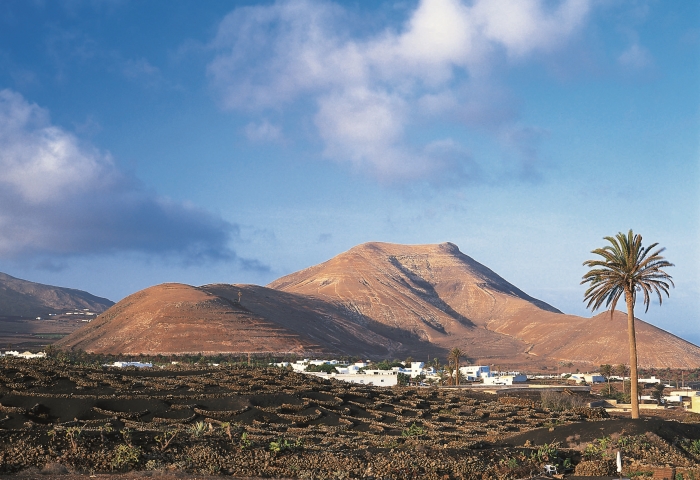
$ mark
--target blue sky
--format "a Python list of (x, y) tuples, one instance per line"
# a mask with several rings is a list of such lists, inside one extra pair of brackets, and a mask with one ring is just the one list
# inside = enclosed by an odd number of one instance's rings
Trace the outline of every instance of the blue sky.
[(0, 271), (29, 280), (83, 289), (116, 300), (151, 285), (172, 280), (196, 285), (217, 282), (266, 284), (277, 277), (323, 261), (366, 240), (416, 244), (450, 241), (528, 293), (570, 313), (587, 316), (579, 283), (591, 250), (604, 245), (603, 237), (630, 229), (665, 247), (676, 285), (667, 301), (638, 316), (700, 345), (700, 4), (692, 1), (484, 1), (435, 0), (386, 2), (190, 2), (107, 0), (7, 1), (0, 5)]

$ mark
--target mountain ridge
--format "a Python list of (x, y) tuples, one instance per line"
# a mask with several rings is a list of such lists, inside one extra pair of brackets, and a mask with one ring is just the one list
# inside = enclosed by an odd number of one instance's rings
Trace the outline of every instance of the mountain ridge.
[[(366, 356), (370, 358), (397, 358), (401, 356), (445, 356), (450, 349), (458, 347), (476, 362), (531, 365), (565, 360), (596, 365), (603, 363), (627, 363), (626, 350), (617, 347), (626, 343), (626, 325), (617, 314), (605, 321), (601, 315), (588, 318), (565, 314), (547, 303), (530, 296), (460, 250), (455, 244), (409, 245), (372, 242), (357, 246), (324, 262), (279, 278), (266, 286), (217, 284), (198, 287), (178, 286), (193, 299), (178, 309), (163, 285), (146, 289), (142, 299), (135, 294), (120, 302), (94, 322), (56, 344), (63, 347), (114, 353), (120, 348), (127, 348), (130, 353), (157, 353), (137, 335), (127, 331), (141, 322), (155, 322), (154, 331), (164, 331), (176, 324), (180, 342), (161, 340), (161, 349), (167, 342), (170, 353), (199, 351), (213, 352), (214, 344), (230, 353), (253, 351), (310, 352)], [(700, 348), (638, 319), (639, 366), (700, 367)], [(123, 331), (112, 331), (113, 342), (95, 342), (101, 328), (108, 332), (118, 323)], [(219, 339), (226, 339), (227, 345), (202, 337), (203, 328)], [(209, 322), (230, 322), (218, 329), (210, 330)], [(220, 302), (210, 308), (212, 297)]]
[(0, 316), (32, 317), (45, 315), (52, 313), (61, 313), (66, 310), (83, 309), (88, 309), (93, 312), (102, 313), (114, 304), (111, 300), (93, 295), (86, 291), (75, 289), (42, 284), (21, 279), (0, 272)]

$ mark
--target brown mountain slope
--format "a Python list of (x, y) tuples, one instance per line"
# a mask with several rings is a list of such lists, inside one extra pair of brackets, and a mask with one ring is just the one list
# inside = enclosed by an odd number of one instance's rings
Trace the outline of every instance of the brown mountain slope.
[[(587, 318), (570, 315), (556, 315), (535, 310), (524, 309), (512, 315), (496, 319), (488, 323), (488, 328), (521, 339), (532, 346), (528, 353), (539, 357), (552, 358), (579, 363), (583, 362), (595, 365), (608, 364), (629, 364), (629, 357), (626, 314), (616, 310), (611, 320), (609, 312), (603, 312), (591, 318)], [(672, 334), (636, 318), (635, 326), (638, 350), (639, 367), (676, 368), (698, 368), (700, 364), (700, 348)]]
[[(281, 278), (267, 285), (271, 288), (308, 295), (341, 305), (366, 317), (411, 332), (428, 341), (448, 349), (457, 346), (472, 358), (499, 362), (512, 361), (521, 362), (524, 352), (533, 359), (553, 359), (594, 364), (628, 362), (627, 349), (626, 316), (618, 312), (612, 321), (604, 314), (589, 318), (563, 314), (549, 305), (529, 296), (487, 268), (462, 253), (451, 243), (436, 245), (400, 245), (381, 243), (370, 243), (357, 246), (323, 263)], [(696, 368), (700, 366), (700, 348), (658, 328), (638, 320), (639, 365), (646, 366)]]
[(199, 287), (203, 290), (235, 302), (238, 298), (238, 291), (242, 292), (241, 302), (242, 306), (276, 324), (281, 325), (307, 339), (311, 344), (322, 346), (326, 353), (338, 353), (383, 358), (407, 355), (414, 351), (429, 355), (444, 354), (443, 349), (422, 340), (402, 329), (389, 326), (346, 309), (344, 305), (308, 296), (281, 291), (254, 285), (229, 285), (219, 284)]
[[(403, 358), (404, 354), (419, 358), (440, 355), (443, 359), (450, 348), (458, 347), (474, 361), (502, 364), (541, 365), (561, 360), (593, 364), (626, 362), (626, 327), (623, 314), (612, 319), (601, 314), (591, 319), (564, 314), (542, 301), (532, 298), (484, 266), (465, 255), (453, 244), (407, 246), (381, 243), (369, 243), (358, 246), (324, 263), (278, 279), (265, 287), (250, 285), (207, 285), (199, 288), (170, 284), (153, 287), (126, 298), (90, 324), (57, 344), (97, 352), (152, 353), (203, 352), (287, 352), (361, 355), (376, 358)], [(700, 348), (659, 329), (640, 321), (638, 327), (640, 362), (641, 366), (700, 367)]]
[(46, 315), (50, 313), (61, 313), (68, 310), (83, 309), (88, 309), (93, 312), (102, 313), (115, 303), (107, 299), (95, 296), (87, 292), (74, 289), (45, 285), (16, 278), (0, 272), (0, 316), (34, 317), (40, 315)]
[[(55, 346), (74, 348), (96, 353), (127, 354), (149, 354), (259, 352), (292, 352), (323, 351), (323, 349), (292, 331), (252, 312), (243, 306), (198, 288), (174, 283), (154, 286), (138, 292), (127, 297), (89, 324), (57, 342)], [(241, 287), (247, 298), (249, 294), (245, 287)]]

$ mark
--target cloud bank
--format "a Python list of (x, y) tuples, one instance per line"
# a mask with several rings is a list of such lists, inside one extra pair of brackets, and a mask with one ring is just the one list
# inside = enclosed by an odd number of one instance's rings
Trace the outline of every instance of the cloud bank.
[[(442, 123), (467, 129), (480, 129), (494, 134), (494, 138), (520, 138), (534, 131), (532, 126), (518, 133), (517, 113), (510, 103), (509, 94), (499, 83), (494, 71), (501, 65), (520, 64), (535, 56), (559, 51), (584, 24), (589, 14), (589, 1), (575, 0), (554, 3), (541, 0), (509, 0), (498, 1), (422, 0), (398, 29), (389, 28), (367, 35), (352, 35), (352, 16), (336, 4), (321, 0), (279, 1), (272, 5), (237, 8), (223, 19), (210, 46), (216, 52), (207, 72), (224, 108), (244, 112), (252, 116), (275, 113), (293, 115), (300, 101), (309, 109), (326, 158), (343, 163), (385, 181), (450, 178), (479, 179), (486, 165), (473, 159), (466, 144), (453, 137), (427, 132), (431, 125)], [(532, 151), (522, 152), (521, 170), (532, 169)]]
[(231, 237), (237, 234), (237, 227), (194, 206), (169, 200), (150, 192), (137, 180), (118, 171), (109, 155), (83, 143), (72, 133), (51, 124), (47, 111), (27, 101), (19, 93), (3, 89), (0, 93), (0, 218), (0, 258), (16, 258), (35, 255), (67, 255), (131, 251), (174, 255), (187, 262), (205, 259), (234, 259), (236, 254), (227, 247)]

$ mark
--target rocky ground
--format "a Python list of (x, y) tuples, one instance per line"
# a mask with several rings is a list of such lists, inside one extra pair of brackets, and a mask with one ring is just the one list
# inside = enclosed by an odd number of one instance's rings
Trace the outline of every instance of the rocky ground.
[(555, 402), (534, 398), (497, 396), (463, 390), (407, 387), (385, 388), (331, 382), (277, 368), (178, 366), (140, 370), (93, 367), (46, 361), (0, 359), (0, 473), (32, 477), (42, 471), (50, 475), (118, 473), (141, 477), (183, 478), (182, 475), (325, 479), (364, 478), (384, 479), (423, 478), (429, 479), (526, 478), (552, 463), (576, 476), (614, 474), (614, 452), (621, 450), (627, 472), (652, 475), (655, 468), (671, 464), (683, 478), (700, 478), (700, 419), (681, 413), (674, 419), (648, 418), (637, 422), (624, 418), (609, 418), (604, 411), (580, 406), (584, 401), (574, 395), (564, 395)]

